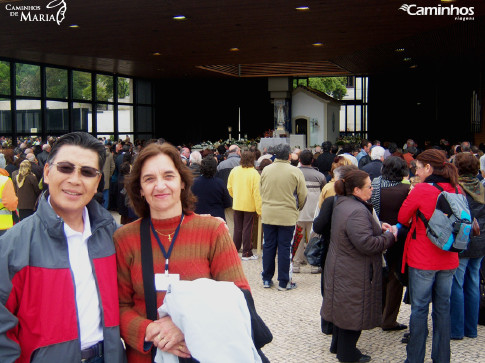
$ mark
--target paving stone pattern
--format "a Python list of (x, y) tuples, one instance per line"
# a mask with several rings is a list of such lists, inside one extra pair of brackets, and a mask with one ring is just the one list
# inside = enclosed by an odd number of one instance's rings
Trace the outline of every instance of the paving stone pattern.
[[(260, 315), (272, 331), (274, 337), (273, 342), (264, 347), (263, 351), (272, 363), (331, 362), (338, 362), (335, 355), (329, 352), (331, 337), (321, 333), (319, 314), (322, 300), (320, 292), (320, 274), (310, 274), (310, 266), (302, 266), (300, 274), (294, 274), (293, 281), (297, 283), (297, 289), (288, 291), (278, 291), (276, 287), (277, 283), (276, 276), (273, 280), (275, 284), (271, 289), (263, 288), (260, 275), (262, 270), (261, 255), (258, 260), (248, 261), (242, 261), (243, 267), (251, 287), (257, 310)], [(405, 331), (396, 331), (384, 332), (380, 327), (375, 329), (363, 331), (357, 345), (362, 352), (371, 356), (373, 362), (404, 362), (406, 355), (406, 345), (400, 342)], [(451, 362), (485, 362), (485, 326), (478, 326), (478, 338), (474, 339), (466, 338), (460, 341), (451, 341), (451, 347), (452, 353)], [(398, 322), (409, 325), (410, 305), (402, 304), (399, 316)], [(431, 337), (432, 327), (430, 306), (429, 325), (430, 337), (428, 338), (425, 363), (432, 363), (431, 356)]]
[[(273, 280), (275, 284), (271, 289), (263, 289), (261, 277), (262, 266), (261, 255), (258, 260), (242, 261), (243, 268), (250, 284), (257, 311), (271, 330), (274, 338), (272, 342), (262, 349), (265, 354), (272, 363), (338, 362), (335, 355), (329, 352), (331, 337), (321, 333), (320, 324), (320, 309), (322, 300), (320, 292), (320, 274), (310, 274), (310, 266), (302, 266), (300, 274), (294, 274), (293, 281), (297, 283), (297, 289), (288, 291), (278, 291), (276, 287), (277, 283), (277, 272)], [(385, 363), (404, 362), (406, 355), (406, 345), (401, 343), (402, 334), (409, 330), (385, 332), (378, 328), (363, 331), (357, 346), (363, 353), (371, 355), (372, 362)], [(485, 326), (479, 326), (477, 339), (465, 338), (460, 341), (451, 341), (451, 363), (485, 363)], [(410, 306), (402, 303), (398, 322), (409, 325)], [(430, 306), (429, 324), (430, 338), (428, 338), (425, 363), (432, 363), (431, 357), (431, 337), (432, 327)], [(120, 218), (116, 212), (111, 212), (119, 224)]]

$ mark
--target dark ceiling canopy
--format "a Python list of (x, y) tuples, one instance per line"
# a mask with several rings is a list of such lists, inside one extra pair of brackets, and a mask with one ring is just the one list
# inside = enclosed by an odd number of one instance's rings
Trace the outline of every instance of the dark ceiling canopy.
[[(461, 59), (469, 59), (482, 62), (484, 58), (484, 5), (478, 1), (459, 1), (417, 0), (408, 5), (405, 1), (373, 0), (329, 0), (323, 1), (263, 0), (162, 0), (158, 1), (144, 0), (92, 0), (74, 1), (66, 0), (65, 18), (59, 25), (55, 22), (21, 21), (20, 17), (11, 16), (5, 6), (40, 5), (44, 10), (48, 0), (14, 1), (0, 0), (0, 57), (149, 78), (235, 77), (244, 76), (375, 74), (417, 66), (438, 64)], [(451, 15), (410, 15), (400, 7), (413, 4), (417, 7), (473, 7), (473, 20), (462, 21)], [(174, 20), (177, 15), (184, 15), (186, 20)], [(300, 6), (308, 6), (310, 10), (296, 10)]]

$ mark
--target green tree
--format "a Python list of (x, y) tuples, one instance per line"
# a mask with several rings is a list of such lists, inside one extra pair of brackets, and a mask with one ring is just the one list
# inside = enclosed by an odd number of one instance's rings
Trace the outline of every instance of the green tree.
[(313, 88), (326, 93), (326, 94), (330, 95), (336, 99), (341, 100), (345, 96), (347, 92), (346, 85), (346, 81), (347, 81), (346, 77), (322, 77), (316, 78), (309, 78), (308, 83), (309, 87)]
[(46, 93), (47, 97), (54, 98), (68, 98), (68, 89), (67, 70), (63, 69), (56, 68), (52, 68), (48, 67), (50, 68), (46, 68)]
[(130, 79), (121, 77), (119, 77), (118, 80), (118, 98), (121, 99), (126, 97), (130, 95)]
[(103, 75), (97, 75), (96, 78), (96, 86), (97, 100), (100, 101), (108, 101), (108, 100), (113, 98), (113, 76)]
[(9, 95), (10, 93), (10, 68), (9, 63), (0, 61), (0, 94)]
[(347, 77), (311, 77), (304, 79), (298, 79), (294, 80), (293, 85), (295, 89), (299, 85), (307, 86), (325, 93), (337, 99), (341, 100), (347, 93), (346, 85), (347, 81)]
[(17, 95), (39, 97), (40, 95), (40, 66), (33, 65), (27, 64), (17, 63), (16, 68), (16, 91)]
[(73, 73), (73, 99), (91, 100), (91, 74), (87, 72), (75, 71)]

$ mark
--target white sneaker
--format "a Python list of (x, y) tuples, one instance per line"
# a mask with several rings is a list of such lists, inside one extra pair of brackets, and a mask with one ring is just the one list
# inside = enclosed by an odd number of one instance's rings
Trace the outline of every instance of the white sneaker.
[(246, 257), (242, 257), (243, 262), (244, 261), (253, 260), (257, 260), (258, 258), (258, 256), (256, 255), (251, 255), (253, 256)]

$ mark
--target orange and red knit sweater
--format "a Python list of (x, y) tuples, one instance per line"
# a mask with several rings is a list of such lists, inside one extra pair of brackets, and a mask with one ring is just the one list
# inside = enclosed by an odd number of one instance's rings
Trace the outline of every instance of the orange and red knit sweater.
[[(242, 268), (241, 263), (233, 242), (224, 223), (214, 217), (191, 214), (185, 216), (169, 260), (169, 273), (180, 274), (180, 280), (194, 280), (200, 278), (209, 278), (220, 281), (233, 281), (238, 287), (249, 290), (249, 285)], [(151, 358), (150, 353), (143, 350), (146, 328), (151, 321), (146, 318), (146, 313), (141, 263), (140, 232), (140, 225), (141, 219), (117, 229), (114, 235), (114, 240), (117, 256), (119, 298), (121, 321), (121, 335), (127, 345), (128, 363), (149, 363)], [(180, 221), (180, 216), (174, 218), (159, 220), (152, 219), (155, 229), (161, 233), (167, 235), (175, 231)], [(154, 273), (164, 273), (165, 259), (155, 238), (151, 232), (151, 240), (154, 262)], [(167, 236), (159, 235), (160, 240), (167, 252), (170, 246)], [(165, 292), (157, 292), (157, 306), (162, 305)]]

